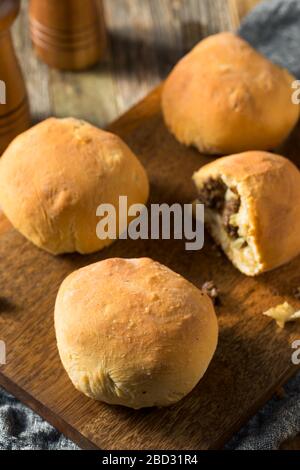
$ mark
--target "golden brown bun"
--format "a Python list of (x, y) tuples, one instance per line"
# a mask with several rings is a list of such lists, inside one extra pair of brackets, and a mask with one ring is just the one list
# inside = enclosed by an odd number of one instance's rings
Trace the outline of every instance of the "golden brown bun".
[(62, 362), (75, 387), (89, 397), (111, 404), (118, 404), (134, 408), (169, 405), (178, 401), (191, 391), (205, 372), (216, 348), (218, 331), (216, 316), (210, 298), (182, 277), (159, 263), (147, 258), (133, 259), (123, 259), (113, 258), (90, 265), (74, 272), (65, 279), (59, 290), (55, 307), (55, 325), (58, 348)]
[(0, 204), (13, 225), (26, 237), (36, 245), (54, 254), (69, 252), (89, 253), (99, 250), (113, 242), (109, 239), (101, 240), (96, 236), (96, 226), (100, 219), (96, 215), (96, 207), (102, 203), (111, 203), (117, 208), (119, 195), (128, 195), (128, 205), (135, 203), (145, 203), (148, 197), (149, 187), (146, 173), (137, 158), (124, 142), (117, 136), (99, 129), (85, 122), (71, 118), (63, 119), (49, 118), (16, 138), (3, 155), (0, 161)]
[(277, 267), (289, 261), (300, 253), (300, 172), (292, 162), (281, 156), (265, 152), (251, 151), (218, 159), (209, 164), (204, 166), (194, 174), (193, 178), (200, 195), (208, 181), (211, 187), (213, 181), (223, 181), (227, 189), (225, 195), (226, 201), (232, 201), (237, 195), (240, 199), (240, 206), (237, 213), (231, 219), (232, 228), (236, 227), (237, 233), (233, 239), (224, 229), (224, 217), (214, 208), (205, 207), (205, 218), (215, 240), (220, 244), (233, 263), (239, 270), (248, 275), (254, 275)]
[(296, 79), (287, 71), (272, 63), (253, 49), (248, 43), (232, 33), (226, 32), (208, 37), (201, 42), (175, 66), (165, 83), (162, 96), (162, 109), (167, 126), (179, 141), (187, 145), (194, 145), (202, 152), (212, 154), (228, 154), (251, 150), (266, 150), (275, 148), (286, 138), (297, 122), (299, 115), (299, 106), (292, 103), (292, 82)]

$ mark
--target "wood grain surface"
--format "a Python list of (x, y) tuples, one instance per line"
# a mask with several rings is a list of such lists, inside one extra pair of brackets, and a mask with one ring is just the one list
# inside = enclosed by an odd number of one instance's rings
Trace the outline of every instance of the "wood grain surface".
[[(285, 330), (278, 329), (275, 322), (262, 315), (264, 310), (285, 300), (300, 308), (300, 302), (292, 297), (293, 289), (300, 285), (300, 257), (284, 267), (253, 279), (240, 274), (215, 247), (207, 234), (204, 249), (197, 252), (185, 252), (183, 240), (146, 241), (119, 240), (108, 249), (91, 256), (70, 255), (53, 257), (37, 249), (13, 229), (2, 236), (0, 242), (1, 271), (0, 276), (1, 308), (0, 323), (1, 338), (6, 342), (8, 354), (7, 365), (1, 368), (0, 383), (36, 410), (82, 446), (116, 449), (197, 449), (218, 448), (272, 395), (276, 388), (298, 370), (291, 362), (292, 341), (300, 337), (300, 324), (289, 324)], [(56, 293), (63, 278), (74, 269), (100, 259), (114, 256), (127, 257), (151, 256), (184, 276), (199, 287), (206, 281), (213, 279), (220, 291), (221, 305), (217, 310), (220, 329), (219, 345), (215, 356), (204, 378), (191, 394), (176, 405), (166, 409), (153, 409), (136, 411), (95, 402), (78, 393), (71, 384), (60, 363), (56, 349), (53, 325), (53, 309)], [(160, 110), (160, 88), (111, 126), (112, 130), (122, 137), (139, 156), (146, 167), (151, 181), (151, 202), (185, 203), (194, 199), (195, 193), (191, 180), (192, 172), (210, 160), (193, 149), (187, 149), (177, 143), (164, 126)]]
[[(0, 285), (0, 338), (7, 340), (8, 364), (0, 369), (1, 384), (85, 448), (218, 448), (271, 396), (278, 384), (284, 382), (296, 369), (291, 363), (291, 340), (300, 336), (299, 327), (290, 324), (285, 331), (278, 330), (273, 322), (261, 316), (261, 312), (284, 298), (297, 305), (291, 295), (294, 287), (300, 285), (299, 259), (274, 272), (252, 280), (240, 275), (213, 246), (208, 238), (204, 250), (198, 253), (186, 253), (179, 242), (118, 242), (108, 250), (89, 257), (69, 256), (54, 258), (36, 249), (13, 230), (3, 215), (0, 219), (0, 256), (1, 262)], [(204, 379), (191, 395), (176, 406), (165, 410), (148, 410), (137, 412), (92, 402), (74, 390), (61, 367), (54, 344), (53, 305), (58, 286), (66, 274), (77, 267), (108, 256), (136, 256), (150, 255), (184, 275), (198, 286), (208, 279), (214, 279), (221, 291), (222, 304), (218, 310), (221, 331), (218, 351)], [(146, 95), (153, 86), (161, 81), (179, 58), (203, 37), (221, 30), (235, 29), (244, 15), (258, 2), (254, 0), (104, 0), (108, 46), (105, 60), (92, 69), (78, 74), (54, 71), (38, 60), (32, 50), (28, 33), (27, 0), (22, 0), (22, 13), (14, 27), (14, 40), (27, 83), (34, 123), (50, 115), (79, 117), (103, 127)], [(189, 201), (195, 194), (189, 179), (192, 171), (208, 160), (192, 150), (183, 149), (169, 134), (163, 125), (159, 109), (159, 90), (111, 126), (137, 151), (151, 176), (151, 199), (157, 201)], [(295, 159), (300, 148), (297, 131), (285, 150)], [(297, 448), (297, 441), (290, 440), (282, 448)]]

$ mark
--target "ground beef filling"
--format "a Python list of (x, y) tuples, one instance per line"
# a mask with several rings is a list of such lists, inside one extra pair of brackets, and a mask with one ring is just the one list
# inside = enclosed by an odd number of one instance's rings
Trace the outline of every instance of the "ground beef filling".
[(237, 213), (239, 211), (240, 205), (240, 198), (235, 198), (225, 202), (223, 211), (222, 216), (222, 222), (227, 232), (233, 239), (237, 239), (238, 237), (238, 227), (231, 224), (230, 223), (230, 219), (232, 215)]
[(209, 208), (218, 212), (222, 213), (224, 206), (225, 199), (225, 195), (227, 188), (225, 184), (220, 180), (215, 180), (210, 177), (202, 188), (199, 193), (199, 201)]
[[(222, 222), (226, 231), (232, 239), (238, 239), (238, 227), (230, 224), (230, 220), (231, 216), (239, 211), (240, 205), (240, 198), (236, 192), (236, 197), (228, 200), (227, 202), (225, 199), (225, 195), (228, 188), (220, 179), (209, 178), (203, 187), (199, 192), (199, 196), (198, 197), (201, 203), (202, 203), (207, 207), (218, 212), (222, 217)], [(235, 192), (232, 188), (231, 191)]]

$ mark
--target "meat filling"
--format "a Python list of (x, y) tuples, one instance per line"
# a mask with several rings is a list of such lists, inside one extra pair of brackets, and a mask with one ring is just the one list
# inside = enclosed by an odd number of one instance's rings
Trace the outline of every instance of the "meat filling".
[(225, 196), (228, 189), (224, 182), (218, 179), (209, 178), (203, 187), (199, 192), (199, 200), (209, 208), (218, 212), (221, 216), (223, 225), (226, 231), (232, 239), (236, 239), (239, 237), (238, 232), (238, 227), (231, 224), (230, 221), (232, 215), (238, 213), (240, 206), (241, 201), (239, 196), (235, 190), (230, 188), (230, 190), (234, 193), (234, 197), (226, 200)]
[(237, 198), (231, 199), (225, 202), (223, 211), (222, 216), (222, 222), (224, 226), (226, 231), (233, 239), (237, 239), (238, 237), (238, 227), (233, 225), (230, 223), (230, 219), (232, 215), (238, 213), (240, 206), (240, 199), (239, 197)]
[(214, 180), (213, 178), (209, 178), (199, 193), (199, 201), (209, 208), (218, 212), (222, 213), (224, 207), (225, 199), (225, 195), (227, 187), (221, 180)]

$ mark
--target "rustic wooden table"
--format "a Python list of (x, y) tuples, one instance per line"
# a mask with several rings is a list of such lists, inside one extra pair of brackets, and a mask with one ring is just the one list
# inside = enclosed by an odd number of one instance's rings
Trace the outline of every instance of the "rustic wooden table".
[[(121, 114), (142, 98), (158, 83), (165, 77), (176, 61), (204, 36), (223, 30), (234, 30), (238, 26), (241, 18), (260, 0), (104, 0), (105, 17), (107, 28), (108, 45), (105, 59), (95, 68), (79, 73), (60, 72), (49, 68), (38, 60), (33, 52), (28, 32), (27, 0), (23, 0), (20, 16), (14, 27), (14, 40), (28, 87), (32, 115), (34, 123), (51, 115), (80, 117), (100, 126), (104, 126)], [(300, 437), (283, 444), (283, 448), (300, 448)]]

